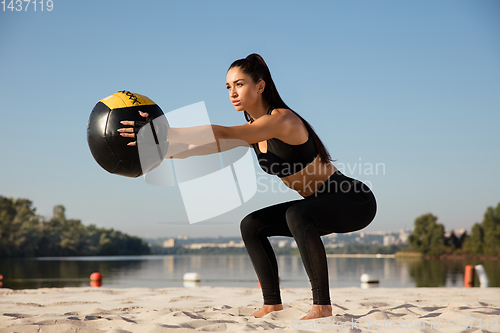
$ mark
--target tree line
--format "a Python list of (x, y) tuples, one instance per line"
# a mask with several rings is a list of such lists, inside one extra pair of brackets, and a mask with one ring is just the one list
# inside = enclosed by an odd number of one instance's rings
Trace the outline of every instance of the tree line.
[(466, 231), (461, 234), (457, 234), (452, 230), (447, 236), (444, 226), (437, 222), (438, 217), (430, 213), (422, 215), (415, 220), (413, 233), (409, 236), (409, 244), (412, 250), (416, 250), (426, 256), (457, 255), (485, 256), (492, 257), (500, 257), (500, 203), (495, 207), (488, 207), (481, 223), (475, 223), (471, 229), (470, 235)]
[(60, 205), (53, 207), (53, 216), (48, 219), (36, 214), (36, 210), (29, 199), (16, 199), (0, 196), (0, 257), (31, 257), (64, 256), (116, 255), (126, 255), (151, 254), (150, 246), (141, 239), (112, 229), (99, 228), (94, 225), (84, 226), (80, 220), (67, 219), (65, 215), (65, 208)]
[[(229, 254), (246, 254), (245, 248), (232, 249), (214, 249), (192, 250), (179, 247), (167, 249), (156, 246), (152, 248), (139, 237), (131, 236), (112, 229), (99, 228), (94, 225), (84, 226), (80, 220), (67, 219), (65, 215), (65, 209), (62, 205), (54, 206), (52, 218), (46, 218), (36, 214), (36, 210), (29, 199), (16, 199), (0, 196), (0, 257), (32, 257), (65, 256), (117, 255), (166, 254)], [(453, 230), (447, 234), (443, 225), (438, 222), (438, 217), (430, 213), (422, 215), (415, 220), (413, 232), (408, 239), (411, 250), (417, 251), (426, 256), (461, 255), (500, 257), (500, 202), (495, 208), (488, 207), (481, 223), (475, 223), (471, 229), (470, 235), (466, 232), (457, 235)], [(353, 244), (347, 247), (329, 251), (329, 253), (374, 253), (393, 253), (400, 248), (362, 248), (358, 245)], [(276, 248), (276, 252), (287, 252), (278, 254), (295, 254), (298, 249), (286, 249)]]

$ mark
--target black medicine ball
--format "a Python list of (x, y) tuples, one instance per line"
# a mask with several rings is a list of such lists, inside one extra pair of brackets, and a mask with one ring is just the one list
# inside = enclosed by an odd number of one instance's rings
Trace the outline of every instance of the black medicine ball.
[[(87, 126), (87, 138), (90, 150), (97, 163), (108, 172), (126, 177), (138, 177), (159, 165), (163, 159), (166, 149), (160, 149), (160, 143), (165, 147), (168, 124), (160, 107), (147, 97), (127, 91), (121, 91), (99, 101), (95, 106), (90, 115)], [(153, 135), (152, 145), (156, 144), (158, 149), (153, 150), (159, 153), (154, 156), (152, 161), (150, 156), (145, 170), (143, 170), (146, 159), (142, 158), (143, 165), (141, 168), (141, 159), (139, 155), (138, 145), (130, 147), (126, 144), (137, 139), (122, 137), (117, 129), (127, 127), (119, 123), (124, 120), (139, 121), (143, 122), (147, 119), (141, 116), (138, 111), (149, 113), (149, 118), (152, 122), (156, 118), (163, 116), (162, 122), (163, 126), (155, 126), (150, 122), (143, 127), (150, 126), (149, 133)]]

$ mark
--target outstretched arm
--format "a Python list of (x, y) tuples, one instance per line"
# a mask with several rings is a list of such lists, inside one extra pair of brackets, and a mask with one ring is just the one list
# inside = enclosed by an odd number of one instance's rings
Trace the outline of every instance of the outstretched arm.
[(226, 151), (238, 147), (250, 147), (246, 142), (239, 140), (227, 140), (221, 139), (216, 142), (212, 142), (207, 144), (198, 146), (181, 143), (170, 142), (168, 148), (165, 158), (168, 159), (174, 158), (175, 159), (182, 159), (193, 156), (197, 156), (208, 155)]
[[(283, 139), (293, 135), (294, 119), (291, 112), (286, 110), (276, 112), (272, 115), (265, 115), (257, 119), (253, 122), (238, 126), (206, 125), (182, 128), (169, 128), (168, 133), (168, 137), (169, 145), (172, 145), (172, 154), (168, 152), (166, 158), (185, 158), (191, 156), (212, 154), (243, 146), (273, 138)], [(135, 138), (134, 127), (126, 127), (118, 130), (122, 136), (126, 137)], [(134, 126), (134, 121), (122, 121), (122, 124), (128, 126)], [(140, 112), (141, 116), (148, 117), (147, 113)], [(128, 145), (134, 146), (137, 142), (130, 142)]]

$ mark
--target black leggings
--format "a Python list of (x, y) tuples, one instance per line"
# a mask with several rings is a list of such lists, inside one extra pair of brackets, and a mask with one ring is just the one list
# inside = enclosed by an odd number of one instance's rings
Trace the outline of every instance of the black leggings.
[(306, 271), (312, 287), (313, 299), (313, 304), (330, 304), (328, 272), (325, 249), (320, 236), (332, 233), (344, 233), (356, 231), (364, 228), (372, 221), (376, 213), (376, 200), (369, 188), (361, 182), (346, 176), (337, 171), (313, 195), (300, 199), (275, 205), (255, 211), (244, 218), (241, 223), (241, 231), (243, 240), (261, 285), (265, 304), (281, 304), (277, 261), (268, 236), (289, 236), (295, 239)]

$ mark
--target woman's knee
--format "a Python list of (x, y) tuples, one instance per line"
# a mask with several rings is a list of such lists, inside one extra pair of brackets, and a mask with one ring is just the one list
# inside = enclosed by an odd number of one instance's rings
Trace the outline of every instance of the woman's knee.
[(242, 220), (240, 224), (240, 231), (243, 238), (247, 236), (255, 234), (257, 230), (257, 225), (260, 221), (256, 218), (255, 213), (250, 213), (244, 218)]
[(306, 209), (300, 205), (293, 205), (287, 209), (286, 214), (286, 219), (289, 229), (293, 234), (295, 230), (304, 229), (307, 225), (311, 224), (311, 220), (309, 215)]

